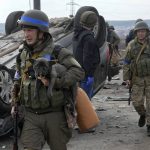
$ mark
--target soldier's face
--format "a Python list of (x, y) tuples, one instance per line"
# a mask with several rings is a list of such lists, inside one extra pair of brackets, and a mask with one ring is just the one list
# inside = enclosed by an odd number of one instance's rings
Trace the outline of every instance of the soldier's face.
[(40, 32), (36, 29), (25, 28), (23, 29), (24, 33), (24, 36), (27, 44), (32, 46), (33, 45), (37, 43), (39, 39), (41, 39), (43, 35), (42, 32)]
[(34, 45), (36, 43), (37, 39), (37, 33), (38, 33), (37, 29), (24, 28), (23, 30), (24, 32), (24, 36), (26, 41), (28, 45)]
[(144, 40), (146, 38), (147, 34), (147, 30), (143, 29), (139, 30), (137, 32), (137, 38), (140, 40)]

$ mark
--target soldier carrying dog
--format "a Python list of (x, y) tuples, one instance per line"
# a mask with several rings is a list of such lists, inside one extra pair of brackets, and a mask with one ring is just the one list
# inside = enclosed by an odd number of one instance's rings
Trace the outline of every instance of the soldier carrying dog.
[[(73, 98), (72, 89), (79, 81), (83, 80), (84, 76), (84, 72), (80, 65), (74, 58), (71, 52), (68, 50), (59, 46), (54, 46), (53, 39), (49, 31), (49, 20), (46, 14), (39, 10), (29, 10), (24, 13), (20, 19), (19, 23), (24, 33), (25, 40), (21, 49), (20, 47), (20, 52), (17, 57), (16, 62), (16, 68), (15, 80), (14, 85), (12, 91), (12, 109), (11, 113), (14, 114), (14, 109), (16, 105), (24, 105), (25, 109), (25, 115), (23, 128), (21, 138), (23, 146), (25, 150), (41, 150), (46, 142), (47, 142), (51, 150), (67, 150), (67, 144), (72, 135), (72, 130), (71, 125), (68, 126), (66, 110), (66, 104), (69, 102), (73, 103)], [(49, 78), (45, 75), (39, 73), (38, 80), (42, 83), (38, 90), (39, 91), (38, 98), (34, 96), (36, 79), (32, 64), (29, 59), (36, 59), (41, 57), (50, 60), (57, 60), (57, 62), (65, 66), (67, 70), (63, 76), (56, 78), (53, 89), (53, 95), (50, 97), (47, 96), (47, 91), (49, 82)], [(47, 70), (44, 71), (47, 72)]]

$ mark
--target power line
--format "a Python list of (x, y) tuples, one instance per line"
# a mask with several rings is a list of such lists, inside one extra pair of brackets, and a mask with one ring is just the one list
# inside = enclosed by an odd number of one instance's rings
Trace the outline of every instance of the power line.
[(75, 3), (74, 0), (70, 0), (70, 2), (66, 4), (69, 5), (70, 5), (70, 15), (68, 16), (73, 17), (74, 16), (75, 10), (75, 5), (78, 5), (79, 7), (79, 4)]

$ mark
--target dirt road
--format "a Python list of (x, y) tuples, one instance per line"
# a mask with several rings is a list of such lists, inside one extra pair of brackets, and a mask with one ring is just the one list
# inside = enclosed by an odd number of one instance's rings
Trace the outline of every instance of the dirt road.
[[(128, 96), (128, 89), (124, 86), (121, 85), (122, 81), (121, 77), (122, 71), (119, 76), (114, 77), (114, 79), (117, 79), (106, 83), (104, 89), (101, 90), (92, 100), (92, 102), (95, 107), (99, 117), (101, 121), (99, 125), (94, 133), (89, 133), (79, 134), (77, 130), (74, 130), (72, 139), (71, 140), (68, 144), (68, 150), (144, 150), (150, 150), (150, 137), (147, 137), (146, 131), (146, 127), (140, 128), (139, 128), (137, 124), (139, 117), (132, 106), (132, 103), (129, 107), (127, 102)], [(12, 149), (12, 138), (8, 135), (0, 138), (0, 150), (4, 150), (4, 149), (8, 150)], [(44, 150), (48, 150), (47, 144), (44, 149)], [(21, 149), (21, 145), (19, 145), (19, 150)]]

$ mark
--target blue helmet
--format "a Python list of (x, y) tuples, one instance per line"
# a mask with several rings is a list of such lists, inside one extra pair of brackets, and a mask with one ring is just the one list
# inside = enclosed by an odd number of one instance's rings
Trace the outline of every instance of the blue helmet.
[(31, 27), (39, 29), (39, 30), (44, 32), (49, 33), (49, 21), (48, 17), (45, 13), (40, 10), (28, 10), (30, 11), (26, 11), (21, 17), (21, 18), (18, 23), (23, 27), (29, 27), (27, 26)]

